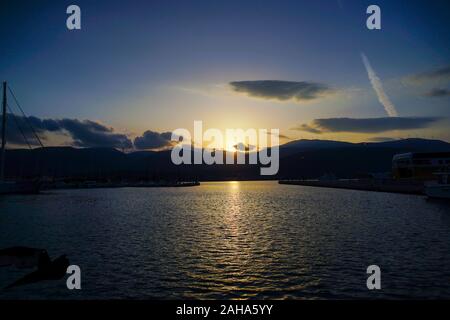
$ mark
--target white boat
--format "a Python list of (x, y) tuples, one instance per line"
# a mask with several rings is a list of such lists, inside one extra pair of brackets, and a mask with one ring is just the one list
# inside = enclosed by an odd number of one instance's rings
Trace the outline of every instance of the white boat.
[(5, 171), (6, 137), (6, 128), (7, 106), (7, 85), (6, 80), (3, 84), (2, 114), (2, 126), (1, 135), (2, 139), (0, 155), (0, 195), (9, 194), (23, 194), (38, 193), (40, 188), (41, 183), (37, 180), (31, 181), (11, 181), (5, 180)]
[(440, 172), (435, 174), (439, 177), (436, 181), (432, 181), (425, 184), (425, 193), (428, 197), (433, 198), (446, 199), (450, 199), (450, 172)]

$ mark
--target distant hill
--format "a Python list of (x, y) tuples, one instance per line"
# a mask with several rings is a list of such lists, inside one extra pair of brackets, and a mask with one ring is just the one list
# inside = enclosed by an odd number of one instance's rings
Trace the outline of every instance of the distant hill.
[(396, 154), (410, 152), (439, 152), (450, 151), (450, 143), (439, 140), (416, 139), (404, 139), (384, 142), (356, 143), (316, 140), (302, 140), (294, 141), (291, 145), (295, 146), (297, 152), (292, 152), (291, 148), (286, 149), (288, 152), (282, 150), (289, 144), (283, 145), (280, 149), (281, 163), (278, 178), (316, 178), (327, 173), (332, 173), (339, 177), (348, 178), (365, 175), (369, 173), (390, 172), (392, 164), (392, 157)]
[(290, 142), (280, 147), (280, 169), (277, 176), (259, 176), (259, 165), (184, 165), (176, 166), (171, 162), (170, 151), (143, 151), (126, 153), (110, 148), (88, 148), (80, 149), (69, 147), (51, 147), (28, 150), (20, 149), (6, 151), (6, 177), (30, 177), (41, 175), (60, 178), (65, 177), (85, 179), (123, 179), (150, 180), (171, 179), (228, 180), (294, 178), (315, 178), (327, 173), (332, 173), (338, 176), (348, 178), (375, 172), (387, 172), (391, 170), (391, 161), (394, 154), (409, 152), (450, 151), (450, 143), (438, 140), (416, 139), (406, 139), (397, 141), (362, 143), (355, 143), (321, 140), (299, 140)]
[(283, 148), (309, 149), (316, 149), (331, 148), (351, 146), (356, 145), (354, 144), (349, 142), (345, 142), (329, 140), (319, 140), (317, 139), (313, 140), (303, 139), (299, 139), (301, 140), (297, 140), (291, 141), (281, 146)]
[(281, 146), (281, 149), (294, 149), (299, 151), (303, 151), (315, 149), (327, 149), (349, 147), (368, 146), (372, 147), (393, 148), (404, 148), (425, 151), (446, 151), (450, 149), (450, 144), (441, 140), (435, 140), (416, 138), (404, 139), (381, 142), (370, 142), (354, 143), (329, 140), (310, 140), (304, 139), (291, 141)]
[(346, 142), (327, 140), (312, 140), (302, 139), (298, 140), (291, 141), (285, 144), (280, 146), (280, 156), (285, 156), (294, 154), (300, 151), (314, 150), (323, 149), (328, 149), (348, 147), (353, 147), (357, 144)]
[(394, 148), (412, 149), (416, 150), (425, 151), (448, 151), (450, 144), (446, 142), (439, 140), (434, 140), (415, 138), (411, 138), (405, 139), (400, 140), (390, 141), (374, 143), (365, 143), (373, 147)]

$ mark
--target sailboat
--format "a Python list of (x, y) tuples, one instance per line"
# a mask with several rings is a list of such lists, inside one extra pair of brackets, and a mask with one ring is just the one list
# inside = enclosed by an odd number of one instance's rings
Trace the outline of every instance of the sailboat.
[(40, 181), (36, 180), (32, 181), (26, 181), (6, 180), (5, 177), (6, 136), (6, 129), (7, 107), (7, 84), (5, 80), (3, 83), (2, 116), (2, 127), (1, 134), (2, 138), (0, 158), (1, 158), (0, 169), (0, 195), (11, 194), (25, 194), (38, 193), (40, 189)]

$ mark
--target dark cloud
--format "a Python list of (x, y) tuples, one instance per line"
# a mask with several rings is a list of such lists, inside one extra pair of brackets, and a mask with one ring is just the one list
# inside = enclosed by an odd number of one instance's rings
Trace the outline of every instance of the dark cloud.
[(450, 80), (450, 65), (447, 65), (424, 72), (415, 74), (409, 76), (404, 79), (407, 83), (417, 85), (423, 84), (427, 82), (442, 81), (446, 81)]
[(299, 102), (313, 100), (335, 91), (326, 85), (317, 83), (309, 82), (279, 81), (281, 80), (258, 80), (256, 81), (235, 81), (229, 83), (232, 88), (235, 92), (244, 93), (250, 96), (268, 99), (274, 99), (282, 101), (291, 100), (291, 99)]
[(282, 139), (291, 140), (293, 139), (288, 136), (283, 134), (279, 134), (279, 138)]
[[(39, 145), (38, 141), (35, 137), (33, 132), (28, 124), (23, 117), (15, 116), (10, 113), (7, 114), (6, 135), (8, 144), (19, 145), (26, 145), (27, 141), (32, 146), (37, 146)], [(41, 129), (35, 128), (35, 130), (41, 140), (45, 140), (46, 138)], [(26, 137), (25, 141), (24, 135)]]
[[(48, 131), (52, 132), (59, 131), (63, 129), (60, 124), (59, 120), (49, 119), (40, 119), (36, 117), (32, 116), (27, 117), (28, 121), (33, 127), (36, 131), (41, 132)], [(26, 119), (22, 117), (21, 121), (25, 122)]]
[(58, 133), (67, 135), (72, 139), (71, 144), (80, 147), (101, 147), (124, 148), (128, 149), (132, 147), (132, 142), (125, 134), (115, 133), (113, 129), (102, 124), (91, 120), (66, 119), (42, 119), (31, 116), (27, 118), (20, 116), (14, 116), (10, 114), (7, 117), (8, 121), (7, 125), (8, 131), (7, 142), (15, 144), (25, 144), (25, 141), (19, 128), (20, 127), (28, 141), (33, 145), (38, 145), (37, 139), (35, 139), (32, 131), (30, 125), (34, 128), (34, 130), (41, 140), (46, 140), (46, 133)]
[(450, 96), (450, 90), (447, 89), (435, 88), (426, 93), (425, 96), (430, 97), (445, 97)]
[(303, 124), (293, 129), (317, 134), (331, 132), (344, 132), (367, 133), (376, 133), (394, 130), (407, 130), (425, 128), (431, 125), (441, 119), (436, 117), (383, 117), (379, 118), (336, 118), (316, 119), (308, 124)]
[(136, 149), (144, 150), (149, 149), (158, 149), (171, 146), (172, 145), (171, 138), (171, 132), (167, 132), (159, 133), (148, 130), (143, 133), (143, 136), (139, 136), (134, 139), (134, 144)]
[(237, 151), (246, 152), (248, 152), (256, 149), (256, 146), (248, 144), (247, 144), (240, 142), (233, 146)]
[(69, 133), (73, 140), (73, 145), (81, 147), (103, 147), (126, 148), (131, 148), (132, 146), (131, 140), (125, 134), (114, 133), (113, 129), (96, 122), (89, 120), (82, 121), (75, 119), (63, 119), (58, 121), (62, 128)]
[[(288, 136), (283, 134), (278, 134), (278, 136), (280, 139), (291, 140), (293, 139)], [(267, 132), (267, 135), (274, 135), (273, 133), (269, 132)]]

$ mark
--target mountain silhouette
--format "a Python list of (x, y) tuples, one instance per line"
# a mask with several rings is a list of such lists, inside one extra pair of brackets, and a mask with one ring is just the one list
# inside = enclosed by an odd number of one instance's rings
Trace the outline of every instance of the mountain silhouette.
[(280, 146), (280, 170), (276, 176), (260, 176), (260, 165), (174, 165), (171, 160), (171, 150), (159, 151), (142, 151), (126, 153), (112, 148), (89, 148), (55, 147), (38, 148), (31, 150), (19, 149), (7, 150), (6, 159), (6, 174), (8, 178), (16, 177), (29, 178), (39, 176), (58, 178), (101, 180), (213, 180), (281, 179), (299, 178), (316, 178), (326, 173), (332, 173), (339, 177), (349, 178), (376, 172), (387, 172), (391, 170), (391, 162), (394, 154), (408, 152), (450, 151), (450, 144), (439, 140), (417, 139), (405, 139), (393, 141), (362, 143), (354, 143), (324, 140), (296, 140)]

